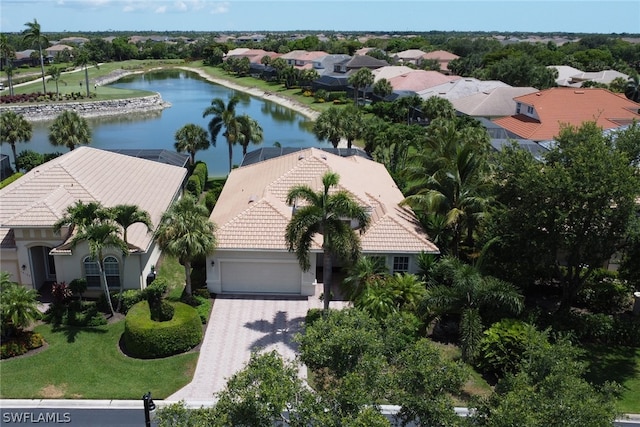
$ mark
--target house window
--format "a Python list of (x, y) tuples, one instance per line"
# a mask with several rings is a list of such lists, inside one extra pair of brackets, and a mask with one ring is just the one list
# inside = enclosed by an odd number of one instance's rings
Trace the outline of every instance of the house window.
[(528, 106), (527, 109), (527, 113), (529, 114), (533, 114), (534, 110), (535, 109), (531, 106)]
[[(104, 259), (104, 267), (107, 283), (110, 288), (115, 287), (119, 287), (120, 283), (119, 266), (118, 260), (114, 256), (109, 256)], [(86, 257), (83, 262), (84, 265), (85, 275), (88, 287), (100, 287), (101, 283), (99, 264), (90, 257)]]
[(393, 259), (393, 273), (399, 273), (408, 272), (409, 268), (409, 257), (407, 256), (395, 256)]
[(112, 256), (107, 256), (104, 261), (104, 266), (107, 283), (109, 287), (119, 287), (120, 285), (119, 268), (119, 264), (117, 259)]
[(85, 278), (87, 281), (87, 287), (100, 287), (100, 273), (98, 263), (90, 257), (86, 257), (83, 261), (85, 274)]
[(521, 103), (517, 103), (516, 108), (516, 114), (520, 114), (521, 110)]

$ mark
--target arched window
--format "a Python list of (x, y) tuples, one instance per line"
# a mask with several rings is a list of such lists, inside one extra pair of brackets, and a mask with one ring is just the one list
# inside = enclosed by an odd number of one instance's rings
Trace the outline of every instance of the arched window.
[(114, 287), (116, 288), (120, 286), (119, 268), (119, 264), (118, 259), (112, 256), (107, 256), (104, 260), (104, 268), (108, 286), (110, 288)]
[(85, 277), (87, 281), (87, 287), (100, 287), (100, 273), (98, 263), (90, 257), (85, 257), (83, 261)]
[[(119, 265), (118, 259), (112, 256), (107, 256), (104, 260), (104, 269), (108, 286), (111, 288), (116, 288), (120, 286)], [(86, 281), (89, 287), (100, 287), (100, 271), (98, 263), (90, 257), (85, 257), (83, 261)]]

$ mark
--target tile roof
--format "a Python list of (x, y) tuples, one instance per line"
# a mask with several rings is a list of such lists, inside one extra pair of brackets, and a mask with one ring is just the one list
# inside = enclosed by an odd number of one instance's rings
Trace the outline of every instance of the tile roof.
[(457, 76), (447, 76), (437, 71), (411, 70), (413, 71), (390, 78), (389, 81), (394, 91), (401, 90), (407, 90), (417, 92), (452, 81), (458, 80), (461, 78)]
[(389, 80), (394, 77), (413, 71), (414, 69), (404, 65), (398, 66), (389, 66), (385, 66), (371, 71), (374, 76), (374, 83), (378, 81), (383, 78)]
[(497, 87), (486, 91), (480, 92), (473, 95), (457, 99), (451, 101), (456, 110), (468, 115), (472, 116), (495, 117), (512, 115), (516, 110), (516, 103), (513, 99), (519, 96), (539, 91), (532, 87)]
[[(361, 205), (370, 209), (372, 222), (369, 228), (361, 237), (363, 252), (402, 252), (413, 253), (421, 251), (438, 252), (437, 248), (420, 227), (412, 211), (398, 205), (404, 198), (383, 165), (359, 156), (342, 157), (314, 148), (310, 148), (235, 169), (231, 172), (210, 218), (217, 226), (218, 249), (255, 250), (287, 250), (284, 234), (293, 209), (285, 203), (287, 194), (293, 186), (305, 184), (317, 191), (322, 189), (322, 177), (326, 171), (334, 171), (340, 175), (340, 189), (347, 190)], [(322, 235), (315, 235), (312, 250), (320, 251), (322, 243)]]
[(595, 88), (576, 89), (570, 88), (554, 88), (518, 97), (514, 100), (523, 105), (520, 111), (525, 111), (527, 106), (533, 107), (534, 115), (518, 114), (493, 120), (499, 125), (523, 138), (540, 141), (553, 139), (558, 135), (562, 124), (568, 124), (579, 127), (583, 122), (595, 121), (597, 125), (603, 129), (609, 129), (618, 127), (640, 119), (640, 104), (630, 101), (622, 95), (615, 94), (605, 89)]
[(429, 59), (444, 60), (448, 61), (460, 58), (459, 56), (444, 50), (436, 50), (438, 51), (433, 51), (426, 53), (422, 58)]
[(474, 78), (467, 77), (454, 80), (435, 86), (431, 87), (417, 93), (421, 98), (426, 99), (432, 96), (439, 96), (451, 101), (478, 93), (488, 91), (498, 87), (510, 87), (506, 83), (499, 81), (493, 80), (485, 81)]
[[(153, 223), (157, 224), (162, 214), (171, 203), (182, 184), (187, 172), (185, 168), (173, 166), (152, 161), (83, 146), (75, 149), (32, 170), (0, 191), (0, 229), (5, 230), (13, 228), (49, 228), (62, 217), (67, 207), (78, 200), (85, 202), (97, 201), (108, 207), (118, 204), (134, 204), (149, 212)], [(151, 236), (142, 224), (135, 224), (128, 229), (128, 237), (131, 244), (145, 251), (151, 242)]]

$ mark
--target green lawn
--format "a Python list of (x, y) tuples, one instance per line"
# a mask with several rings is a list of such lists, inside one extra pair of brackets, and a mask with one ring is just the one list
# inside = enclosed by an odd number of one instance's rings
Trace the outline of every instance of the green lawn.
[(34, 330), (42, 334), (48, 344), (47, 348), (34, 355), (1, 361), (0, 368), (2, 380), (0, 384), (0, 398), (55, 398), (78, 399), (139, 399), (146, 391), (151, 391), (154, 397), (161, 399), (165, 398), (190, 382), (197, 362), (198, 353), (189, 353), (156, 360), (141, 360), (127, 357), (120, 352), (118, 343), (124, 328), (124, 319), (110, 325), (92, 328), (54, 328), (50, 325), (39, 325)]
[(601, 384), (608, 380), (616, 382), (622, 386), (622, 391), (618, 401), (618, 409), (622, 412), (640, 414), (640, 348), (601, 346), (591, 346), (585, 349), (589, 352), (585, 355), (586, 360), (589, 364), (589, 372), (587, 379), (596, 384)]

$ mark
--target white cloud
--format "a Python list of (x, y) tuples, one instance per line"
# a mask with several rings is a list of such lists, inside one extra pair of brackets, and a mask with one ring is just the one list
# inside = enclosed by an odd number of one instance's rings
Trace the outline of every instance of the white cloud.
[(212, 7), (210, 11), (211, 14), (221, 14), (228, 13), (230, 8), (230, 3), (228, 2), (216, 2), (218, 3), (213, 3)]
[(157, 7), (154, 11), (154, 13), (158, 14), (162, 14), (166, 12), (167, 8), (166, 6), (159, 6), (161, 7)]

